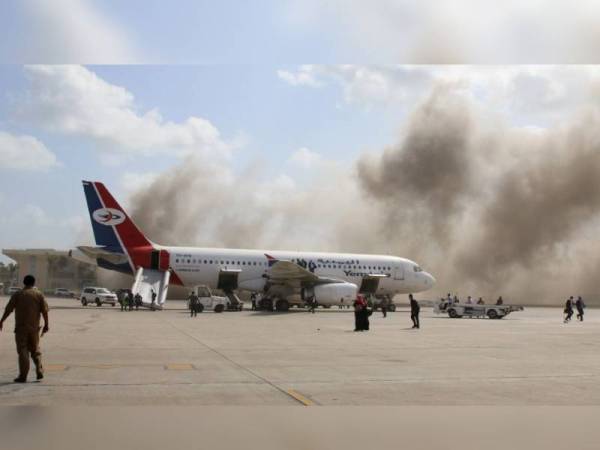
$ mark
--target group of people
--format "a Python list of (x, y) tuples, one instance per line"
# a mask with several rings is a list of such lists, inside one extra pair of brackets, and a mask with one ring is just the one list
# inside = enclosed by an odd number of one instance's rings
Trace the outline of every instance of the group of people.
[[(446, 298), (440, 298), (440, 303), (448, 305), (449, 304), (457, 304), (461, 302), (459, 298), (456, 294), (452, 297), (450, 293), (448, 293)], [(471, 304), (484, 305), (485, 303), (483, 297), (479, 297), (476, 303), (471, 296), (468, 296), (465, 304)], [(503, 305), (504, 303), (502, 296), (500, 296), (496, 301), (495, 305)]]
[[(119, 303), (122, 311), (132, 311), (134, 307), (137, 311), (141, 305), (142, 307), (143, 299), (139, 292), (134, 295), (133, 292), (123, 290), (118, 292), (117, 297)], [(153, 311), (156, 304), (156, 299), (157, 295), (153, 288), (151, 291), (151, 308)]]
[(577, 301), (574, 300), (573, 296), (571, 296), (566, 300), (564, 312), (565, 314), (564, 323), (570, 322), (574, 313), (574, 306), (577, 310), (577, 319), (582, 322), (584, 318), (584, 312), (585, 304), (581, 296), (578, 296)]

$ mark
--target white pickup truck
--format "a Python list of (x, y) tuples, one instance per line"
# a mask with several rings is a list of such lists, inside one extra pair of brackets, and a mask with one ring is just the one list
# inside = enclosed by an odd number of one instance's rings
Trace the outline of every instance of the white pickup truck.
[(493, 319), (500, 319), (515, 311), (524, 311), (524, 306), (506, 305), (467, 304), (459, 303), (454, 303), (445, 301), (441, 301), (433, 304), (433, 312), (437, 314), (448, 314), (449, 318), (474, 317), (479, 318), (486, 317)]
[[(229, 304), (229, 299), (225, 297), (217, 296), (213, 295), (210, 289), (207, 286), (201, 285), (195, 287), (193, 291), (198, 296), (199, 300), (197, 308), (197, 312), (201, 313), (205, 310), (212, 310), (216, 313), (220, 313), (227, 309)], [(190, 305), (188, 299), (188, 310)]]

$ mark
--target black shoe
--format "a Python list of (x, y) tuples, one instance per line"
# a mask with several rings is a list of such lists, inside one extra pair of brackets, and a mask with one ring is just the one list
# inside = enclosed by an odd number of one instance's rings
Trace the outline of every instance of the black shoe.
[(27, 379), (22, 377), (18, 377), (14, 379), (14, 382), (17, 383), (26, 383), (27, 381)]
[(42, 380), (44, 378), (44, 374), (40, 372), (38, 372), (36, 376), (37, 380)]

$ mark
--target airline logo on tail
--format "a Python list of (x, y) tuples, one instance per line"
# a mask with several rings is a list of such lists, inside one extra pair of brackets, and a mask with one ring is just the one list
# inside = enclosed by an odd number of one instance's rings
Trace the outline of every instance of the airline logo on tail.
[(110, 226), (114, 225), (118, 225), (125, 222), (126, 218), (125, 214), (121, 211), (116, 209), (110, 208), (101, 208), (94, 211), (92, 215), (94, 220), (100, 224)]

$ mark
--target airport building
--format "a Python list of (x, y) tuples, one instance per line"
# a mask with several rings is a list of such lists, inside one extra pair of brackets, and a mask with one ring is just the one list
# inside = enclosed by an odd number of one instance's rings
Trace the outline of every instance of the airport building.
[(17, 263), (17, 272), (16, 279), (11, 282), (20, 285), (25, 275), (30, 274), (34, 275), (36, 279), (36, 284), (39, 289), (45, 291), (52, 291), (57, 288), (66, 288), (77, 292), (85, 285), (97, 285), (97, 271), (95, 266), (79, 262), (69, 257), (67, 251), (63, 251), (51, 249), (3, 249), (2, 253)]

